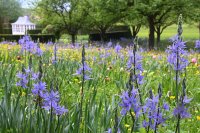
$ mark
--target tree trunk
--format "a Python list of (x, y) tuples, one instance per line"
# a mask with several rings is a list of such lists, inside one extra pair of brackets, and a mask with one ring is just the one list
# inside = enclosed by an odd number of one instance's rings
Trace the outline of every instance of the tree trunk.
[(160, 27), (157, 27), (157, 33), (156, 31), (157, 35), (157, 39), (156, 46), (158, 48), (160, 45), (161, 32)]
[(104, 29), (100, 29), (101, 43), (102, 41), (102, 43), (106, 41), (106, 30)]
[(140, 30), (141, 26), (142, 25), (138, 25), (136, 26), (132, 26), (133, 28), (133, 38), (135, 38)]
[(154, 47), (154, 41), (155, 39), (154, 34), (155, 30), (154, 25), (154, 20), (152, 16), (150, 16), (148, 17), (149, 29), (149, 45), (148, 43), (149, 47), (149, 50), (152, 50)]
[(2, 32), (3, 28), (2, 24), (3, 24), (2, 18), (0, 16), (0, 34)]
[(76, 34), (71, 34), (71, 41), (73, 46), (75, 46)]
[(198, 25), (199, 31), (199, 41), (200, 39), (200, 20), (199, 23), (199, 27)]

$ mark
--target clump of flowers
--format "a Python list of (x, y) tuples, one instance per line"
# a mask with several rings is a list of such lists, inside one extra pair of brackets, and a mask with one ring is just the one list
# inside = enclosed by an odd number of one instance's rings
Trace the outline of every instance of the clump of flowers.
[(21, 52), (25, 51), (29, 52), (33, 54), (35, 54), (39, 56), (40, 56), (44, 53), (43, 52), (40, 48), (37, 43), (33, 42), (30, 37), (31, 36), (24, 36), (23, 38), (19, 40), (19, 44), (21, 45)]
[(83, 44), (82, 55), (82, 63), (74, 75), (78, 75), (82, 76), (83, 80), (84, 83), (84, 80), (88, 80), (92, 78), (90, 78), (91, 70), (92, 70), (87, 64), (85, 57), (85, 47)]
[(120, 105), (122, 107), (121, 114), (122, 115), (124, 116), (128, 112), (132, 109), (134, 112), (137, 118), (139, 117), (141, 113), (141, 109), (140, 102), (138, 99), (139, 94), (138, 93), (138, 89), (134, 89), (134, 87), (129, 95), (129, 92), (127, 91), (123, 92), (121, 96), (122, 101)]
[(199, 53), (200, 51), (200, 40), (197, 40), (195, 46), (195, 47), (198, 51)]
[(137, 81), (138, 84), (142, 84), (143, 82), (143, 78), (142, 74), (143, 70), (142, 63), (142, 55), (141, 57), (140, 53), (136, 52), (134, 53), (131, 51), (128, 52), (129, 56), (127, 63), (127, 67), (130, 71), (130, 69), (134, 69), (135, 73), (134, 77), (135, 76), (133, 80), (137, 80)]
[(174, 70), (178, 70), (179, 71), (184, 69), (189, 63), (187, 59), (184, 57), (187, 55), (187, 51), (185, 49), (186, 47), (185, 42), (184, 42), (180, 39), (179, 39), (175, 41), (172, 46), (169, 46), (167, 51), (168, 55), (168, 61), (174, 68)]
[(122, 48), (118, 43), (115, 47), (115, 51), (118, 55), (119, 54)]
[(65, 113), (69, 111), (63, 107), (65, 106), (60, 106), (59, 103), (59, 95), (58, 91), (54, 91), (52, 90), (49, 92), (44, 93), (42, 97), (44, 101), (43, 100), (43, 105), (42, 107), (48, 111), (52, 110), (55, 114), (60, 115), (64, 114)]
[(161, 106), (161, 97), (162, 95), (161, 90), (161, 86), (159, 86), (158, 96), (157, 94), (157, 96), (153, 95), (153, 93), (151, 89), (149, 92), (150, 95), (149, 98), (147, 98), (145, 105), (143, 107), (143, 111), (145, 112), (142, 112), (147, 114), (148, 121), (146, 120), (143, 121), (143, 127), (145, 127), (148, 132), (150, 128), (155, 131), (157, 130), (157, 126), (161, 124), (163, 125), (166, 120), (166, 118), (165, 118), (163, 113), (167, 111), (169, 111), (169, 106), (168, 104), (164, 102), (163, 106), (162, 104)]
[(16, 84), (16, 86), (19, 86), (23, 88), (27, 88), (28, 80), (28, 75), (24, 72), (18, 72), (17, 75), (16, 75), (19, 80)]
[(83, 67), (82, 65), (78, 68), (79, 69), (75, 71), (77, 72), (73, 75), (82, 75), (84, 70), (84, 79), (87, 80), (91, 79), (89, 75), (90, 74), (92, 69), (88, 66), (86, 62), (85, 61)]

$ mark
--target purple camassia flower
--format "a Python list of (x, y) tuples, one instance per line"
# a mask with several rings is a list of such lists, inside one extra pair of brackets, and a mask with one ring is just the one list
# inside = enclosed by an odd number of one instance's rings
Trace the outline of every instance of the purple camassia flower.
[(26, 74), (31, 74), (32, 70), (30, 68), (26, 68), (28, 69), (25, 69)]
[(58, 91), (55, 91), (51, 90), (50, 93), (47, 92), (43, 94), (42, 98), (44, 99), (43, 106), (43, 108), (47, 110), (48, 111), (52, 109), (53, 109), (53, 112), (58, 115), (61, 115), (69, 111), (63, 107), (62, 108), (59, 104), (58, 106), (59, 99), (59, 95)]
[(134, 53), (133, 55), (132, 51), (128, 51), (129, 57), (128, 61), (127, 62), (127, 68), (129, 69), (135, 64), (137, 70), (142, 71), (143, 71), (142, 62), (142, 55), (141, 57), (139, 53), (136, 53), (135, 56), (135, 63), (134, 60)]
[(23, 36), (23, 38), (19, 40), (19, 44), (22, 44), (20, 45), (27, 43), (25, 42), (30, 41), (30, 36)]
[(173, 115), (177, 117), (179, 114), (181, 118), (187, 118), (191, 117), (190, 113), (188, 113), (188, 109), (183, 105), (180, 105), (174, 109), (173, 114)]
[(107, 132), (106, 130), (106, 133), (112, 133), (112, 129), (110, 127)]
[(42, 56), (43, 52), (41, 49), (42, 48), (37, 47), (36, 50), (36, 52), (35, 52), (38, 56)]
[[(131, 50), (130, 52), (129, 50), (128, 55), (129, 53), (129, 58), (127, 62), (127, 68), (130, 69), (134, 66), (135, 63), (135, 67), (136, 71), (139, 71), (139, 73), (135, 75), (135, 79), (133, 80), (137, 79), (138, 83), (141, 84), (143, 83), (143, 78), (142, 74), (143, 70), (142, 63), (142, 55), (141, 57), (137, 51), (134, 58), (134, 55)], [(134, 63), (134, 59), (135, 57), (135, 61)]]
[(179, 114), (180, 116), (180, 118), (187, 118), (191, 117), (191, 115), (188, 111), (188, 108), (185, 107), (187, 103), (188, 105), (192, 99), (188, 99), (186, 95), (183, 99), (183, 102), (174, 109), (173, 114), (176, 118)]
[(69, 109), (65, 109), (63, 105), (62, 107), (58, 105), (54, 108), (54, 113), (58, 115), (61, 115), (69, 111), (67, 110)]
[[(86, 62), (84, 62), (84, 70), (85, 72), (84, 79), (87, 80), (92, 79), (89, 77), (90, 76), (85, 73), (92, 73), (91, 72), (92, 69), (88, 66)], [(81, 65), (79, 69), (78, 69), (74, 75), (82, 75), (83, 71), (83, 66)]]
[(122, 102), (120, 105), (122, 107), (121, 114), (121, 115), (125, 116), (123, 115), (127, 115), (125, 114), (132, 109), (133, 109), (133, 110), (135, 114), (137, 119), (140, 115), (142, 113), (140, 112), (141, 110), (140, 102), (138, 98), (138, 96), (139, 94), (137, 89), (132, 89), (130, 96), (128, 92), (128, 91), (123, 92), (121, 96)]
[[(152, 96), (152, 98), (147, 98), (146, 104), (143, 106), (143, 110), (145, 114), (146, 112), (148, 119), (149, 117), (149, 121), (144, 120), (143, 123), (143, 127), (147, 128), (148, 126), (152, 129), (154, 130), (157, 128), (155, 128), (157, 125), (164, 124), (165, 120), (166, 122), (166, 117), (165, 119), (161, 110), (162, 109), (166, 110), (164, 111), (169, 111), (169, 105), (166, 103), (163, 104), (163, 106), (158, 108), (159, 100), (159, 95), (155, 96)], [(159, 109), (159, 113), (158, 111)]]
[(48, 110), (52, 108), (50, 107), (54, 105), (57, 104), (58, 101), (59, 103), (59, 95), (58, 91), (55, 91), (51, 90), (50, 93), (46, 92), (46, 94), (45, 92), (43, 96), (44, 100), (44, 108)]
[(26, 74), (24, 74), (20, 72), (18, 72), (16, 76), (18, 76), (16, 77), (20, 79), (20, 81), (16, 83), (16, 86), (19, 86), (23, 88), (27, 88), (28, 79), (27, 81), (27, 79), (28, 75)]
[(170, 42), (176, 42), (174, 41), (178, 40), (178, 35), (176, 35), (170, 38), (169, 39)]
[[(185, 50), (186, 46), (185, 47), (185, 42), (180, 41), (182, 40), (178, 40), (174, 42), (172, 46), (168, 47), (169, 48), (165, 51), (168, 53), (168, 62), (172, 65), (174, 66), (174, 70), (182, 70), (189, 64), (188, 60), (183, 57), (186, 55), (187, 55), (187, 51)], [(179, 61), (177, 64), (177, 57)], [(178, 63), (178, 67), (177, 65)]]
[(195, 46), (195, 47), (198, 51), (199, 53), (200, 51), (200, 40), (197, 40)]
[(54, 55), (52, 60), (52, 64), (56, 64), (57, 62), (57, 52), (58, 48), (57, 50), (57, 44), (55, 42), (54, 46), (54, 50), (53, 48), (54, 52)]
[(16, 45), (18, 43), (14, 42), (11, 42), (8, 44), (12, 45)]
[(110, 48), (111, 47), (113, 43), (110, 41), (107, 43), (107, 47)]
[(32, 90), (33, 95), (37, 96), (38, 94), (41, 98), (43, 95), (44, 90), (45, 92), (46, 87), (46, 83), (41, 81), (39, 83), (33, 84), (34, 88)]
[(32, 78), (30, 79), (34, 80), (37, 80), (39, 76), (39, 72), (37, 73), (32, 73)]
[(39, 56), (41, 56), (43, 53), (41, 49), (37, 46), (37, 43), (35, 43), (32, 41), (31, 40), (30, 36), (24, 36), (23, 38), (19, 40), (19, 44), (21, 45), (21, 51), (24, 52), (22, 51), (27, 51), (33, 54), (35, 54)]
[(115, 47), (115, 51), (118, 55), (120, 52), (120, 51), (122, 48), (118, 43)]
[(46, 44), (49, 45), (53, 45), (53, 43), (54, 42), (50, 41)]

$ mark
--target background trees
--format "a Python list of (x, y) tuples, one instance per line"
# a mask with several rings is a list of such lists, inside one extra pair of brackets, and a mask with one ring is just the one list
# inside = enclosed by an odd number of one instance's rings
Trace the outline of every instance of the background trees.
[(18, 16), (20, 16), (22, 12), (22, 10), (20, 6), (20, 3), (16, 0), (0, 0), (0, 31), (4, 28), (3, 23), (4, 25), (5, 21), (12, 22), (18, 18)]
[(181, 14), (183, 15), (185, 22), (189, 22), (198, 23), (199, 28), (200, 30), (199, 16), (200, 12), (199, 7), (199, 0), (180, 0), (176, 1), (166, 0), (111, 0), (54, 0), (42, 0), (39, 1), (36, 9), (41, 17), (41, 21), (45, 26), (50, 25), (56, 29), (57, 33), (67, 32), (72, 38), (72, 43), (76, 42), (75, 41), (75, 37), (80, 30), (84, 30), (88, 33), (92, 31), (99, 32), (102, 41), (106, 40), (106, 32), (113, 26), (120, 23), (121, 24), (133, 27), (133, 37), (135, 37), (139, 31), (141, 26), (147, 26), (149, 30), (148, 43), (150, 49), (154, 49), (155, 43), (156, 42), (158, 48), (160, 44), (161, 35), (166, 28), (172, 24), (176, 24), (178, 15)]
[(37, 13), (41, 13), (42, 19), (42, 23), (47, 25), (50, 24), (57, 29), (57, 32), (66, 32), (70, 35), (71, 35), (73, 45), (75, 42), (76, 36), (79, 30), (84, 26), (86, 18), (88, 14), (87, 10), (87, 6), (83, 6), (84, 4), (84, 0), (61, 0), (63, 1), (57, 0), (43, 0), (39, 2), (38, 1), (37, 9), (39, 12)]

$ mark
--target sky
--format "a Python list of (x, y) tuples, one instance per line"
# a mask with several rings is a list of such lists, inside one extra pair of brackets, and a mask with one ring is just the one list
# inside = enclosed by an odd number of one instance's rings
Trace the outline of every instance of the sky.
[(31, 3), (37, 0), (18, 0), (21, 4), (22, 8), (31, 8), (33, 5)]

